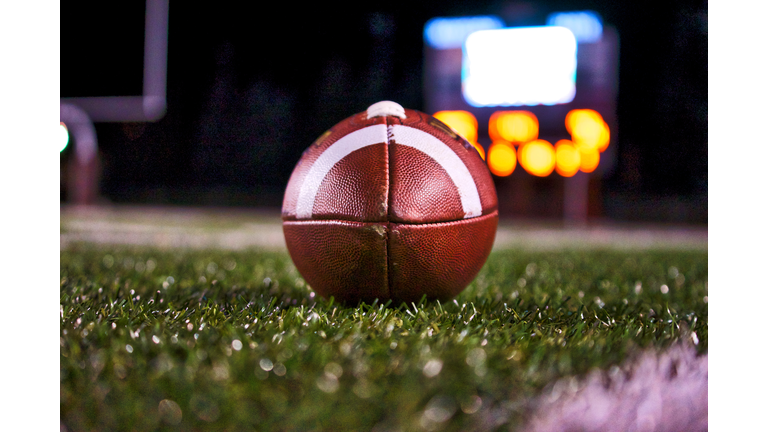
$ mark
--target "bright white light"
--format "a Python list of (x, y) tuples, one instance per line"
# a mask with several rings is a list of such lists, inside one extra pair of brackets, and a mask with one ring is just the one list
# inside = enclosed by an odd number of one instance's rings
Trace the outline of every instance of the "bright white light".
[(580, 11), (578, 12), (564, 12), (554, 13), (548, 16), (547, 25), (565, 27), (571, 30), (579, 43), (593, 43), (601, 40), (603, 27), (601, 18), (596, 12), (590, 11)]
[(575, 92), (577, 42), (572, 32), (565, 27), (543, 26), (541, 27), (525, 27), (478, 31), (468, 36), (464, 46), (464, 53), (462, 69), (462, 89), (465, 100), (475, 107), (490, 106), (550, 105), (567, 103), (573, 100)]
[(424, 33), (424, 40), (431, 46), (438, 49), (445, 49), (460, 48), (469, 34), (481, 30), (496, 29), (504, 27), (504, 24), (500, 18), (493, 16), (473, 16), (469, 17), (443, 18), (434, 18), (430, 20), (425, 24)]
[(60, 152), (63, 152), (66, 148), (68, 144), (69, 140), (69, 133), (67, 128), (64, 123), (60, 122), (60, 126), (56, 134), (56, 141), (58, 141), (58, 145), (60, 148)]

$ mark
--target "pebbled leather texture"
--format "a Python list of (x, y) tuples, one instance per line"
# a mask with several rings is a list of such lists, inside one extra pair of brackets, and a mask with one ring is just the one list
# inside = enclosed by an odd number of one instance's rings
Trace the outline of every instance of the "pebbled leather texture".
[(463, 210), (459, 191), (446, 172), (444, 168), (427, 155), (414, 148), (394, 143), (389, 146), (392, 168), (390, 176), (390, 188), (392, 196), (389, 208), (389, 220), (401, 222), (417, 223), (438, 222), (450, 221), (463, 219), (465, 215)]
[(294, 170), (285, 192), (282, 213), (284, 233), (289, 252), (297, 268), (312, 289), (322, 296), (349, 303), (393, 300), (395, 303), (417, 301), (424, 295), (429, 299), (450, 299), (462, 291), (475, 277), (487, 258), (494, 241), (498, 220), (496, 192), (487, 167), (474, 148), (449, 128), (429, 115), (405, 108), (405, 118), (390, 115), (368, 118), (366, 112), (356, 114), (334, 126), (307, 149)]
[(397, 302), (418, 302), (425, 293), (429, 299), (447, 300), (459, 294), (475, 277), (490, 254), (496, 232), (499, 215), (495, 212), (488, 215), (457, 221), (432, 224), (391, 224), (389, 234), (388, 264), (390, 291), (390, 297)]
[(388, 172), (387, 167), (387, 145), (383, 143), (369, 146), (353, 152), (339, 162), (329, 171), (317, 192), (312, 209), (313, 219), (353, 220), (358, 221), (387, 221)]
[(360, 301), (372, 302), (376, 298), (385, 299), (389, 298), (387, 259), (387, 230), (383, 224), (341, 221), (321, 220), (319, 221), (284, 221), (283, 228), (290, 254), (298, 270), (312, 289), (325, 298), (332, 296), (338, 301), (353, 303)]

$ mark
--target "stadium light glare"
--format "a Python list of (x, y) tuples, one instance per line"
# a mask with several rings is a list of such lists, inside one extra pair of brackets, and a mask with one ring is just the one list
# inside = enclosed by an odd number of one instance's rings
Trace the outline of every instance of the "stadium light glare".
[(547, 25), (552, 26), (559, 26), (567, 28), (571, 30), (579, 43), (592, 43), (599, 42), (602, 38), (603, 26), (601, 16), (593, 11), (577, 11), (573, 12), (558, 12), (549, 15), (547, 19)]
[(555, 156), (556, 162), (555, 169), (558, 174), (564, 177), (571, 177), (579, 171), (581, 164), (581, 157), (579, 152), (570, 140), (559, 140), (555, 145)]
[(497, 111), (492, 114), (489, 121), (489, 134), (492, 140), (504, 140), (518, 144), (534, 140), (538, 138), (539, 128), (538, 118), (532, 112), (520, 110), (518, 111)]
[(523, 144), (518, 151), (518, 158), (522, 167), (530, 174), (541, 177), (545, 177), (551, 174), (555, 167), (555, 151), (551, 143), (545, 140), (536, 140), (531, 142)]
[(574, 143), (579, 150), (586, 152), (596, 150), (601, 153), (608, 147), (610, 139), (610, 132), (609, 127), (598, 112), (590, 109), (578, 109), (570, 111), (566, 116), (565, 121), (566, 130), (571, 134)]
[(446, 110), (435, 113), (433, 116), (447, 125), (468, 141), (473, 143), (477, 142), (478, 136), (478, 124), (477, 120), (473, 114), (467, 111), (461, 110), (455, 110), (453, 111)]
[(496, 29), (504, 27), (503, 21), (499, 18), (495, 16), (468, 16), (466, 17), (440, 17), (431, 19), (425, 24), (424, 31), (424, 40), (432, 47), (438, 49), (451, 49), (460, 48), (469, 34), (481, 30)]
[(577, 40), (571, 31), (565, 27), (547, 26), (523, 27), (476, 31), (468, 36), (464, 45), (462, 65), (462, 91), (466, 102), (475, 107), (537, 105), (551, 105), (572, 102), (576, 93)]
[(58, 130), (56, 139), (60, 148), (60, 153), (64, 151), (67, 147), (69, 142), (70, 137), (69, 136), (69, 132), (65, 123), (60, 122), (60, 126)]
[(487, 161), (489, 169), (492, 174), (500, 177), (509, 176), (514, 170), (517, 164), (517, 157), (514, 147), (509, 143), (502, 141), (499, 141), (492, 143), (488, 151)]

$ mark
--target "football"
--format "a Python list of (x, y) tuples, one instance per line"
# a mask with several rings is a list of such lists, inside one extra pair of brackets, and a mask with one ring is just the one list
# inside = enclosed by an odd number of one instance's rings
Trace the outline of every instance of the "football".
[(294, 264), (309, 286), (319, 295), (345, 303), (372, 302), (418, 302), (425, 294), (428, 299), (447, 300), (457, 295), (474, 279), (491, 251), (498, 223), (497, 196), (488, 168), (474, 147), (450, 128), (430, 115), (403, 107), (392, 101), (382, 101), (342, 121), (320, 136), (303, 154), (293, 171), (286, 188), (282, 209), (283, 230), (287, 247)]

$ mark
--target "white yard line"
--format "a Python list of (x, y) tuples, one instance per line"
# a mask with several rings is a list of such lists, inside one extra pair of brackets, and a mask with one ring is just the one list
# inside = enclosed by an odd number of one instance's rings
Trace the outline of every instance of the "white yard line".
[(678, 343), (663, 352), (648, 350), (625, 362), (621, 367), (615, 366), (607, 371), (594, 370), (585, 377), (580, 378), (572, 377), (561, 378), (546, 388), (533, 403), (533, 414), (530, 422), (523, 430), (527, 432), (568, 431), (599, 432), (645, 431), (666, 432), (689, 431), (706, 431), (708, 427), (708, 354), (697, 356), (693, 344)]

